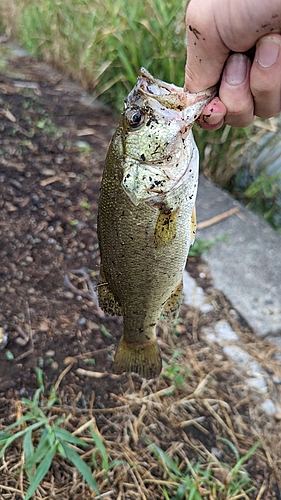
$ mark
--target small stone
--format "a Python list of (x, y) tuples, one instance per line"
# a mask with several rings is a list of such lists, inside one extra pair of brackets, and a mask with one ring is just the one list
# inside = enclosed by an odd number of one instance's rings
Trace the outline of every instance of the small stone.
[(23, 347), (26, 346), (27, 342), (28, 344), (29, 339), (27, 338), (25, 339), (19, 336), (15, 339), (15, 342), (19, 345)]
[(277, 411), (274, 416), (274, 417), (277, 421), (281, 421), (281, 411)]
[(56, 173), (56, 171), (50, 168), (42, 168), (40, 172), (42, 172), (40, 173), (46, 176), (54, 176)]
[(39, 326), (39, 330), (42, 332), (47, 332), (49, 329), (49, 327), (46, 321), (42, 321)]
[(186, 327), (184, 325), (178, 324), (175, 329), (177, 333), (182, 334), (186, 332)]
[(96, 323), (90, 320), (89, 319), (87, 325), (90, 330), (99, 330), (100, 326)]
[(65, 366), (66, 365), (76, 363), (76, 359), (73, 357), (69, 356), (65, 358), (63, 362)]
[(80, 318), (78, 318), (77, 322), (79, 326), (84, 326), (86, 323), (86, 318), (82, 317)]
[(266, 399), (261, 405), (261, 409), (267, 414), (271, 416), (275, 416), (276, 419), (276, 407), (274, 403), (271, 399)]
[(65, 291), (63, 295), (65, 298), (69, 299), (73, 299), (74, 297), (74, 293), (73, 293), (69, 291)]
[(51, 365), (51, 368), (54, 370), (58, 370), (59, 366), (58, 362), (54, 361), (53, 361)]
[(28, 256), (30, 255), (26, 256), (25, 260), (27, 261), (25, 262), (32, 263), (33, 261), (33, 260), (32, 256)]
[(8, 350), (5, 352), (6, 359), (9, 361), (13, 360), (14, 358), (14, 356), (12, 352)]
[(55, 355), (55, 351), (50, 349), (51, 350), (48, 350), (45, 354), (46, 357), (53, 357)]

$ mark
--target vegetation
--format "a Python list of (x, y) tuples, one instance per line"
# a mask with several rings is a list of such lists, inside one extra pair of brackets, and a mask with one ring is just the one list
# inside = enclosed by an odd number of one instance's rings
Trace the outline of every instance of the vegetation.
[[(115, 445), (101, 434), (93, 417), (85, 420), (73, 433), (66, 429), (71, 419), (68, 409), (64, 409), (57, 395), (60, 378), (48, 395), (44, 386), (42, 369), (36, 368), (38, 387), (32, 399), (23, 398), (17, 405), (17, 417), (15, 421), (0, 432), (0, 459), (7, 463), (11, 463), (11, 456), (20, 456), (20, 461), (14, 469), (14, 477), (18, 476), (18, 482), (21, 486), (21, 499), (42, 498), (36, 494), (44, 484), (44, 477), (49, 476), (45, 483), (50, 485), (49, 475), (53, 466), (64, 470), (63, 462), (67, 462), (76, 468), (92, 492), (91, 498), (101, 498), (114, 493), (112, 487), (117, 485), (116, 478), (121, 473), (123, 483), (125, 471), (136, 471), (136, 476), (139, 480), (144, 461), (144, 456), (140, 458), (139, 464), (130, 461), (128, 443), (132, 438), (134, 442), (143, 443), (141, 449), (145, 451), (145, 461), (152, 462), (155, 473), (147, 483), (159, 483), (160, 498), (167, 500), (195, 500), (249, 498), (248, 494), (255, 490), (251, 477), (244, 467), (255, 453), (259, 444), (252, 446), (246, 454), (241, 457), (234, 443), (223, 437), (218, 438), (229, 450), (235, 460), (232, 466), (219, 460), (211, 453), (207, 463), (193, 461), (183, 452), (182, 445), (172, 446), (165, 451), (158, 445), (139, 433), (136, 423), (140, 424), (143, 418), (139, 416), (137, 422), (134, 418), (137, 405), (137, 394), (133, 405), (132, 412), (127, 415), (131, 422), (131, 430), (125, 439), (127, 444), (121, 445), (121, 454), (119, 441), (124, 432), (128, 432), (125, 419), (124, 429), (120, 426), (120, 434)], [(178, 351), (166, 367), (164, 373), (166, 379), (170, 378), (171, 384), (157, 393), (163, 397), (173, 395), (176, 389), (176, 384), (184, 389), (186, 378), (191, 379), (191, 374), (177, 365)], [(114, 423), (115, 428), (119, 427), (118, 416), (116, 407)], [(144, 411), (146, 396), (141, 403), (141, 415)], [(124, 405), (122, 407), (121, 419), (124, 419)], [(126, 408), (131, 403), (128, 396)], [(117, 445), (118, 454), (112, 448)], [(149, 397), (150, 406), (154, 400)], [(143, 492), (142, 498), (147, 498)], [(14, 487), (10, 491), (17, 491)]]
[[(132, 3), (121, 0), (117, 0), (113, 3), (109, 0), (72, 0), (65, 2), (57, 0), (2, 0), (0, 7), (1, 28), (21, 42), (27, 50), (55, 66), (63, 72), (78, 81), (87, 89), (119, 111), (128, 92), (134, 85), (139, 68), (144, 66), (159, 78), (183, 86), (185, 56), (186, 50), (184, 17), (187, 0), (168, 1), (154, 0)], [(257, 138), (261, 137), (260, 131), (266, 132), (266, 128), (255, 125), (244, 129), (236, 129), (225, 126), (215, 133), (194, 129), (201, 156), (201, 165), (205, 175), (221, 186), (231, 190), (240, 199), (266, 218), (277, 230), (281, 231), (280, 211), (281, 201), (281, 181), (280, 167), (274, 179), (272, 190), (266, 188), (272, 185), (272, 180), (263, 167), (254, 171), (247, 161), (247, 155), (256, 149)], [(244, 168), (248, 173), (251, 169), (251, 175), (247, 176), (248, 184), (241, 189), (239, 171)], [(256, 192), (256, 181), (262, 187)]]
[[(159, 498), (167, 500), (199, 500), (248, 498), (252, 490), (257, 491), (260, 486), (252, 483), (248, 465), (253, 454), (259, 463), (266, 463), (262, 453), (257, 457), (257, 434), (252, 433), (251, 424), (239, 414), (241, 396), (236, 394), (237, 374), (230, 396), (222, 387), (216, 393), (216, 381), (213, 374), (214, 351), (198, 344), (196, 353), (192, 352), (185, 332), (185, 349), (176, 352), (172, 339), (163, 338), (161, 347), (167, 360), (161, 377), (155, 381), (134, 382), (133, 376), (129, 378), (131, 390), (121, 395), (115, 394), (115, 405), (111, 408), (97, 407), (78, 412), (74, 406), (65, 406), (59, 399), (58, 386), (65, 370), (49, 393), (45, 390), (42, 371), (37, 369), (38, 389), (31, 398), (17, 401), (12, 423), (1, 424), (0, 443), (1, 488), (26, 500), (53, 497), (56, 471), (63, 472), (59, 479), (62, 495), (67, 499), (70, 485), (74, 499), (77, 487), (85, 498), (84, 491), (92, 491), (90, 498), (118, 497), (125, 483), (127, 498)], [(110, 0), (71, 0), (67, 2), (55, 0), (2, 0), (0, 8), (3, 29), (16, 38), (31, 52), (53, 64), (119, 110), (125, 96), (134, 83), (140, 65), (144, 65), (160, 78), (182, 86), (185, 56), (184, 23), (185, 2), (153, 0), (132, 3), (118, 0), (113, 4)], [(235, 130), (226, 127), (212, 135), (200, 130), (196, 132), (204, 170), (223, 186), (232, 179), (237, 159), (251, 136), (251, 129)], [(218, 369), (230, 377), (228, 364), (219, 355), (216, 362)], [(99, 378), (111, 375), (82, 369), (83, 375)], [(37, 128), (46, 128), (51, 132), (49, 119), (45, 116), (37, 124)], [(15, 482), (12, 487), (2, 484), (3, 474), (11, 476)], [(197, 254), (207, 249), (204, 241), (198, 241)], [(110, 338), (111, 334), (103, 324), (100, 329), (103, 337)], [(263, 192), (257, 183), (247, 196)], [(81, 201), (86, 216), (91, 216), (87, 202)], [(206, 446), (196, 438), (198, 430), (206, 439)], [(105, 417), (99, 428), (94, 415)], [(94, 365), (94, 358), (86, 358), (83, 364)], [(80, 221), (73, 218), (69, 223), (75, 227)]]

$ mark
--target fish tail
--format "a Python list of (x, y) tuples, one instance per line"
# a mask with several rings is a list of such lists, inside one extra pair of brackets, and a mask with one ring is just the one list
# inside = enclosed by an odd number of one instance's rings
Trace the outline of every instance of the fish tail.
[(125, 372), (133, 372), (137, 373), (141, 376), (148, 379), (157, 377), (161, 372), (162, 366), (162, 362), (156, 338), (143, 343), (139, 342), (127, 342), (122, 335), (116, 352), (113, 364), (113, 372), (119, 374)]

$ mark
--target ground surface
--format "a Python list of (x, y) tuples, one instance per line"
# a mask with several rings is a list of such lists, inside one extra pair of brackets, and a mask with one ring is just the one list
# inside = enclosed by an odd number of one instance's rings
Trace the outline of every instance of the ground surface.
[[(80, 425), (90, 408), (114, 458), (120, 458), (123, 449), (128, 464), (133, 464), (143, 454), (137, 478), (137, 485), (132, 473), (109, 477), (109, 483), (101, 485), (101, 491), (113, 490), (106, 498), (164, 498), (158, 479), (162, 476), (156, 465), (148, 464), (144, 451), (145, 445), (140, 436), (148, 438), (172, 454), (196, 459), (219, 455), (229, 465), (235, 464), (235, 457), (226, 445), (218, 442), (217, 437), (223, 436), (233, 442), (242, 455), (262, 436), (265, 444), (246, 467), (254, 483), (253, 493), (238, 498), (280, 498), (278, 483), (280, 456), (276, 455), (269, 442), (281, 431), (279, 422), (272, 423), (258, 412), (255, 401), (246, 391), (240, 374), (235, 372), (218, 348), (208, 345), (201, 336), (201, 329), (221, 319), (227, 319), (252, 348), (254, 343), (250, 330), (220, 293), (213, 289), (204, 262), (194, 258), (189, 259), (188, 270), (205, 290), (214, 308), (208, 315), (184, 307), (181, 312), (182, 322), (176, 328), (173, 340), (168, 336), (164, 326), (159, 329), (160, 344), (165, 362), (170, 366), (158, 380), (149, 382), (130, 376), (111, 376), (111, 362), (115, 347), (122, 330), (122, 319), (103, 317), (92, 299), (91, 284), (99, 274), (99, 257), (96, 230), (96, 218), (102, 170), (107, 147), (117, 119), (105, 109), (81, 104), (81, 91), (31, 58), (16, 58), (3, 45), (0, 70), (0, 275), (2, 346), (0, 353), (0, 422), (3, 427), (13, 421), (16, 413), (15, 402), (22, 396), (31, 398), (38, 385), (34, 367), (39, 366), (43, 369), (46, 387), (50, 388), (60, 377), (59, 390), (62, 406), (73, 414), (72, 427)], [(60, 475), (53, 472), (52, 478), (45, 485), (45, 493), (35, 498), (48, 498), (50, 486), (65, 488), (61, 494), (55, 491), (55, 498), (91, 498), (89, 490), (77, 482), (77, 490), (68, 491), (69, 478), (74, 472), (64, 464)], [(0, 471), (3, 498), (22, 498), (15, 474), (9, 476), (7, 467), (1, 466)], [(220, 471), (222, 484), (225, 479), (225, 471)], [(90, 378), (83, 370), (95, 372)], [(174, 354), (175, 364), (168, 364)], [(125, 434), (129, 436), (124, 444), (122, 440)], [(262, 432), (272, 437), (267, 441)], [(9, 340), (4, 347), (6, 334)]]

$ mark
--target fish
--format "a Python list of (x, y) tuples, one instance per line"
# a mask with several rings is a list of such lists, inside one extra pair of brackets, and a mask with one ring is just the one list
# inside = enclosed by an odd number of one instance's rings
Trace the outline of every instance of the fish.
[(195, 94), (184, 91), (181, 87), (154, 78), (145, 68), (141, 68), (135, 85), (125, 100), (120, 122), (112, 138), (107, 155), (101, 185), (98, 213), (98, 235), (100, 254), (100, 275), (97, 288), (99, 305), (104, 312), (111, 315), (123, 315), (123, 333), (118, 345), (113, 362), (113, 373), (134, 372), (147, 379), (156, 378), (161, 373), (162, 361), (156, 335), (156, 326), (161, 315), (171, 325), (177, 317), (182, 300), (183, 274), (190, 246), (194, 242), (196, 225), (195, 203), (198, 181), (198, 150), (192, 134), (192, 126), (215, 93), (214, 87)]

